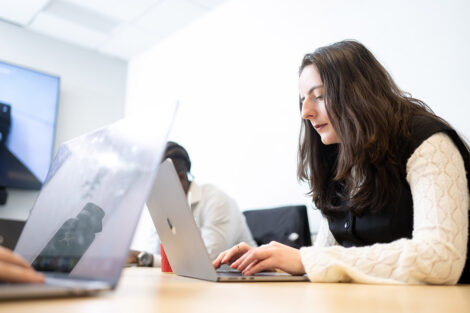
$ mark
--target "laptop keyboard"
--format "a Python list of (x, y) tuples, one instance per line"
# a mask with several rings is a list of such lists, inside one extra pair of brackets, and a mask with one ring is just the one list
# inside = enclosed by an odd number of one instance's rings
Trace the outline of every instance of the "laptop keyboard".
[(216, 272), (219, 273), (242, 273), (239, 270), (232, 268), (227, 264), (222, 264), (218, 269), (217, 267)]

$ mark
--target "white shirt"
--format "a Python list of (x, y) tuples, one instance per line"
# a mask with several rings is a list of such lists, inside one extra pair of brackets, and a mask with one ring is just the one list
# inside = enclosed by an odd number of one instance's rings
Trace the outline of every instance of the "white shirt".
[(338, 245), (330, 231), (327, 220), (323, 219), (314, 246), (300, 249), (302, 262), (310, 280), (314, 282), (335, 282), (346, 281), (362, 283), (417, 284), (455, 284), (460, 277), (466, 260), (468, 233), (468, 223), (469, 197), (464, 163), (461, 155), (451, 139), (445, 133), (437, 133), (426, 140), (417, 148), (407, 162), (407, 180), (410, 186), (413, 202), (413, 230), (411, 239), (404, 238), (385, 244), (375, 244), (370, 246), (346, 248)]
[[(192, 181), (188, 194), (188, 201), (191, 205), (192, 212), (196, 223), (200, 230), (202, 238), (208, 251), (209, 256), (213, 260), (223, 251), (241, 242), (245, 242), (253, 246), (256, 246), (243, 214), (239, 209), (235, 201), (218, 188), (210, 184), (199, 185)], [(161, 266), (160, 247), (160, 241), (148, 209), (145, 206), (130, 249), (144, 251), (154, 254), (154, 266)]]

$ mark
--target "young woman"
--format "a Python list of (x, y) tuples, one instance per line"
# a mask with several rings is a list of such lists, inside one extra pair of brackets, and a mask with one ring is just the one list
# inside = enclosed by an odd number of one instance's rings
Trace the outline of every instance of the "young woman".
[(317, 208), (321, 210), (323, 218), (314, 246), (298, 250), (275, 242), (255, 249), (243, 243), (221, 253), (214, 263), (215, 268), (226, 262), (248, 275), (267, 269), (278, 269), (294, 274), (307, 274), (312, 282), (341, 282), (427, 284), (454, 284), (458, 282), (470, 282), (470, 264), (466, 265), (468, 245), (469, 203), (469, 184), (470, 160), (467, 146), (446, 122), (434, 114), (422, 101), (412, 98), (398, 88), (389, 74), (366, 47), (355, 41), (343, 41), (319, 49), (305, 56), (301, 64), (299, 83), (302, 120), (298, 158), (298, 178), (309, 183), (311, 196)]

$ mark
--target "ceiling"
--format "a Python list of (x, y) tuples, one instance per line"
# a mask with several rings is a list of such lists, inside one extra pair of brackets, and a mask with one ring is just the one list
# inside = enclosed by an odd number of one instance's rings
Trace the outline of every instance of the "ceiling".
[(32, 31), (80, 46), (98, 52), (124, 60), (128, 60), (140, 52), (165, 39), (219, 5), (226, 0), (0, 0), (0, 20), (20, 26), (27, 30)]

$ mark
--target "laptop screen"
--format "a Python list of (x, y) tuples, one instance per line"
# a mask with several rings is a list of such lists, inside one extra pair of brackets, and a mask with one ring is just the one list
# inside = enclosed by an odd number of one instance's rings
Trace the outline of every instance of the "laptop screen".
[(71, 140), (61, 146), (55, 157), (40, 193), (34, 205), (15, 250), (40, 271), (48, 271), (66, 273), (73, 277), (81, 277), (117, 281), (127, 256), (130, 243), (143, 207), (151, 187), (164, 150), (167, 134), (173, 117), (161, 114), (148, 123), (138, 119), (125, 119), (109, 126)]

